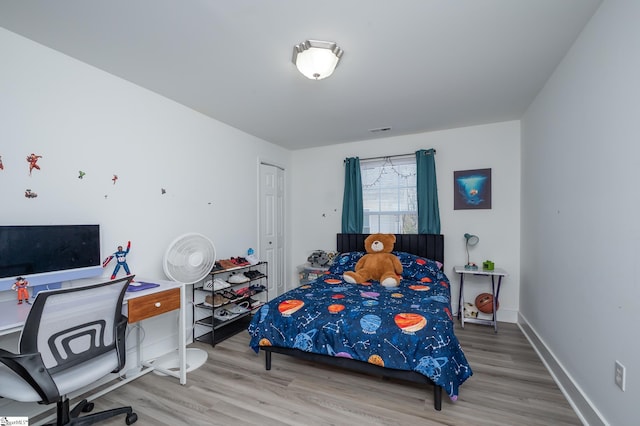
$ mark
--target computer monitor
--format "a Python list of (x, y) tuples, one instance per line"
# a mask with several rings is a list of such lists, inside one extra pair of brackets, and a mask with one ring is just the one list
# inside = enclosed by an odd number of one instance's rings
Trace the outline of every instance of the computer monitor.
[(99, 225), (18, 225), (16, 226), (0, 226), (0, 291), (9, 290), (18, 277), (25, 277), (31, 287), (44, 286), (59, 287), (59, 283), (66, 281), (97, 276), (102, 274), (100, 229)]

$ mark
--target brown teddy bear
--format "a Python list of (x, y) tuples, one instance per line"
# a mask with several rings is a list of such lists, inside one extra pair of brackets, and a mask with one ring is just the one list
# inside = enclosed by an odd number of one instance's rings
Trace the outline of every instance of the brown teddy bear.
[(356, 263), (355, 272), (351, 271), (346, 271), (343, 275), (344, 280), (349, 283), (362, 283), (372, 279), (380, 282), (383, 286), (390, 287), (398, 286), (403, 268), (401, 263), (397, 256), (391, 254), (396, 238), (394, 234), (371, 234), (365, 240), (365, 249), (367, 253)]

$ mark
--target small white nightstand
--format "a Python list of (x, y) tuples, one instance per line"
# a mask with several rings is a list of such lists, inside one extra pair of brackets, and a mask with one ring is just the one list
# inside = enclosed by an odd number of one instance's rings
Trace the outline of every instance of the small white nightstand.
[[(458, 310), (458, 316), (464, 329), (464, 322), (476, 323), (488, 325), (493, 325), (496, 334), (498, 330), (497, 319), (497, 306), (500, 289), (502, 281), (502, 278), (508, 275), (504, 269), (498, 268), (491, 270), (487, 270), (480, 268), (475, 270), (467, 269), (463, 266), (455, 266), (454, 271), (460, 275), (460, 284)], [(474, 275), (487, 276), (491, 278), (491, 282), (493, 299), (493, 308), (492, 319), (465, 318), (463, 311), (464, 303), (464, 275)], [(495, 277), (499, 277), (496, 285), (495, 281)]]

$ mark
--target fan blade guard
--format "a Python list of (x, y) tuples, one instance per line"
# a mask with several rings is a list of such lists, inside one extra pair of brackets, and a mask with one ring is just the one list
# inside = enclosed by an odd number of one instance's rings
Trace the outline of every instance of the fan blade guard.
[(163, 266), (165, 274), (171, 279), (186, 284), (192, 284), (202, 280), (210, 273), (215, 263), (216, 257), (216, 249), (210, 239), (203, 235), (198, 233), (187, 233), (176, 238), (169, 246), (165, 253), (163, 261)]

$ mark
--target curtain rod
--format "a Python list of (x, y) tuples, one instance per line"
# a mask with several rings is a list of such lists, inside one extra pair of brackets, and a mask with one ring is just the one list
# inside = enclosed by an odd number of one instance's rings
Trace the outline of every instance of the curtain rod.
[[(415, 155), (415, 153), (410, 153), (406, 154), (401, 154), (395, 155), (383, 156), (364, 158), (359, 159), (363, 161), (369, 160), (373, 160), (391, 158), (401, 157), (405, 157), (413, 155)], [(432, 151), (432, 154), (436, 154), (436, 150), (435, 149), (425, 150), (427, 151)]]

